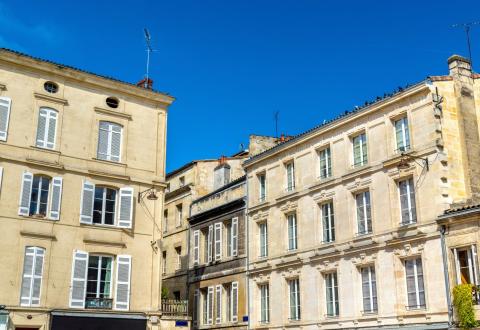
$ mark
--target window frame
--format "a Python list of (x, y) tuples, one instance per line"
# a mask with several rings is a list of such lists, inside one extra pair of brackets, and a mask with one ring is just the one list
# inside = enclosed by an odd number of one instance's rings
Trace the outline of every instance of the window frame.
[[(263, 221), (258, 224), (259, 236), (259, 256), (260, 258), (264, 258), (268, 257), (268, 225), (267, 221)], [(263, 241), (262, 243), (262, 239), (263, 237)], [(264, 229), (264, 230), (261, 229), (265, 228)]]
[[(414, 224), (418, 222), (417, 207), (415, 185), (412, 176), (407, 178), (403, 178), (397, 181), (397, 189), (399, 198), (400, 214), (400, 225), (403, 226)], [(408, 212), (408, 221), (405, 221), (403, 212), (404, 208), (402, 204), (402, 199), (401, 184), (406, 182), (406, 187), (407, 193), (406, 193)]]
[(285, 191), (288, 193), (295, 191), (295, 185), (296, 187), (295, 180), (295, 163), (293, 159), (285, 163), (286, 183)]
[[(59, 118), (59, 111), (50, 107), (46, 107), (42, 106), (39, 109), (37, 120), (37, 130), (35, 136), (35, 147), (50, 150), (56, 150), (57, 129)], [(49, 142), (48, 141), (48, 137), (50, 132), (50, 128), (51, 118), (55, 119), (55, 124), (53, 130), (53, 142), (51, 147), (48, 146)], [(39, 132), (40, 117), (45, 117), (45, 129), (43, 133), (42, 140), (39, 140)], [(42, 110), (46, 114), (42, 116)], [(41, 144), (39, 144), (39, 141), (44, 142)]]
[[(101, 120), (98, 122), (97, 145), (97, 152), (96, 156), (99, 160), (112, 162), (117, 163), (121, 163), (122, 159), (123, 149), (123, 142), (124, 126), (118, 123), (105, 120)], [(120, 136), (118, 160), (112, 159), (112, 153), (113, 129), (116, 125), (120, 130), (120, 132), (114, 132), (119, 134)], [(106, 142), (107, 146), (107, 150), (104, 159), (100, 155), (100, 131), (106, 129), (102, 129), (102, 123), (106, 123), (108, 126), (108, 130), (106, 130), (107, 134), (107, 140)]]
[[(376, 274), (376, 270), (374, 265), (366, 265), (359, 268), (362, 287), (361, 294), (362, 292), (362, 303), (363, 309), (362, 314), (374, 314), (378, 313), (378, 296)], [(368, 295), (367, 298), (364, 294), (364, 285), (367, 284), (368, 288)], [(368, 277), (366, 282), (364, 276), (364, 274), (363, 270), (367, 270), (367, 275)], [(366, 299), (369, 305), (370, 310), (367, 310), (366, 305)]]
[(262, 283), (264, 284), (259, 284), (260, 300), (260, 323), (263, 324), (268, 324), (270, 321), (270, 301), (269, 284), (267, 283)]
[(458, 247), (451, 249), (454, 256), (455, 275), (455, 280), (457, 285), (464, 284), (461, 278), (462, 274), (461, 269), (467, 267), (461, 267), (460, 263), (459, 252), (467, 252), (467, 258), (469, 277), (470, 282), (466, 282), (477, 286), (479, 282), (478, 278), (479, 274), (478, 261), (477, 247), (476, 244), (472, 244), (465, 246)]
[[(352, 151), (353, 161), (352, 163), (354, 168), (362, 167), (363, 166), (367, 165), (369, 160), (368, 153), (368, 144), (367, 135), (365, 131), (362, 132), (357, 134), (351, 137)], [(359, 150), (360, 162), (356, 163), (355, 150), (355, 144), (358, 138), (359, 140), (360, 138)], [(364, 147), (366, 151), (364, 152)]]
[[(89, 254), (87, 262), (87, 273), (85, 293), (85, 306), (87, 303), (87, 299), (113, 299), (113, 292), (112, 287), (113, 289), (114, 275), (114, 266), (115, 266), (114, 262), (115, 258), (109, 255), (93, 254)], [(102, 261), (105, 257), (105, 259), (110, 259), (110, 264), (111, 266), (110, 271), (109, 290), (108, 297), (98, 297), (101, 295), (100, 290), (102, 270)], [(97, 273), (97, 277), (94, 281), (96, 281), (96, 290), (95, 294), (97, 296), (93, 298), (87, 296), (89, 295), (88, 288), (88, 283), (93, 281), (89, 280), (89, 276), (88, 276), (90, 269), (90, 261), (92, 257), (95, 258), (99, 258), (96, 271)], [(103, 282), (107, 282), (106, 280)]]
[[(332, 200), (320, 204), (321, 216), (322, 238), (322, 243), (326, 244), (330, 243), (335, 242), (335, 219), (334, 204)], [(326, 218), (325, 214), (325, 207), (328, 206), (328, 214)], [(326, 240), (326, 231), (329, 237)]]
[[(289, 252), (293, 251), (298, 250), (298, 224), (297, 217), (295, 212), (293, 212), (286, 215), (287, 219), (287, 251)], [(292, 227), (292, 237), (290, 237), (290, 227)], [(290, 225), (291, 219), (293, 223), (293, 225)], [(290, 243), (291, 242), (291, 240), (293, 242), (291, 247)]]
[[(262, 202), (266, 201), (266, 190), (267, 192), (266, 185), (266, 173), (264, 172), (257, 174), (257, 178), (259, 185), (259, 202)], [(262, 179), (263, 177), (263, 181)]]
[[(404, 114), (403, 116), (393, 119), (393, 128), (395, 140), (395, 153), (400, 153), (409, 151), (412, 149), (411, 142), (410, 130), (409, 121), (407, 114)], [(398, 140), (397, 131), (397, 123), (398, 123), (401, 122), (401, 129), (402, 141)], [(399, 146), (400, 142), (405, 145), (403, 146)]]
[[(325, 299), (326, 317), (331, 318), (335, 318), (339, 317), (340, 313), (340, 303), (339, 294), (338, 275), (336, 269), (335, 271), (324, 274), (325, 292)], [(329, 304), (331, 304), (331, 309), (334, 313), (329, 314)], [(330, 294), (331, 300), (328, 299)]]
[[(288, 321), (301, 321), (301, 303), (299, 279), (298, 277), (296, 278), (288, 279), (288, 298), (289, 305)], [(292, 294), (293, 298), (294, 305), (292, 305)]]
[[(319, 166), (319, 179), (321, 180), (325, 180), (330, 178), (333, 176), (332, 169), (333, 169), (332, 164), (332, 158), (330, 145), (323, 148), (318, 150), (317, 150)], [(325, 175), (323, 175), (322, 164), (322, 162), (325, 162)], [(322, 159), (324, 155), (325, 160), (322, 160)]]
[[(407, 301), (406, 310), (413, 310), (426, 309), (427, 302), (426, 301), (426, 290), (425, 286), (424, 275), (423, 259), (420, 255), (415, 257), (403, 260), (405, 274), (406, 294)], [(414, 292), (409, 292), (409, 287), (408, 280), (409, 276), (412, 277), (412, 275), (414, 279), (415, 295), (416, 304), (412, 305), (410, 301), (409, 294)], [(422, 271), (420, 275), (422, 279), (422, 283), (423, 291), (419, 291), (420, 284), (418, 270), (418, 263), (419, 263)], [(409, 275), (408, 272), (407, 262), (413, 262), (413, 274)], [(421, 299), (421, 294), (423, 294), (423, 299), (425, 303), (424, 305), (420, 305)]]
[[(368, 189), (361, 191), (357, 192), (354, 194), (357, 225), (357, 236), (368, 235), (373, 233), (372, 207), (372, 203), (371, 199), (370, 190)], [(358, 196), (362, 195), (362, 207), (363, 211), (364, 219), (360, 219), (359, 207), (358, 202)], [(364, 232), (360, 232), (360, 223), (363, 222), (365, 227)], [(368, 193), (368, 204), (366, 197)]]
[[(51, 194), (53, 178), (42, 174), (33, 175), (32, 182), (30, 197), (29, 209), (28, 216), (47, 218), (49, 213), (50, 207), (51, 198), (52, 198)], [(48, 189), (46, 192), (47, 195), (46, 202), (44, 203), (41, 202), (42, 196), (42, 191), (44, 191), (42, 188), (42, 183), (44, 179), (48, 180)], [(36, 208), (36, 212), (32, 213), (31, 211), (32, 207), (34, 189), (38, 190), (37, 195), (38, 193), (36, 204), (37, 204)], [(41, 204), (45, 204), (45, 210), (45, 214), (40, 213), (40, 208)], [(34, 187), (35, 179), (40, 178), (37, 188)]]
[[(93, 192), (94, 196), (94, 205), (96, 198), (96, 189), (103, 189), (102, 196), (102, 203), (101, 220), (100, 224), (94, 221), (95, 217), (95, 212), (99, 212), (95, 209), (95, 205), (91, 208), (93, 209), (92, 216), (92, 225), (114, 227), (118, 227), (117, 222), (117, 217), (119, 216), (119, 212), (118, 208), (120, 203), (119, 199), (120, 195), (120, 190), (115, 187), (104, 185), (96, 185)], [(105, 223), (106, 203), (107, 202), (106, 195), (107, 189), (115, 191), (115, 198), (114, 211), (112, 215), (113, 220), (113, 224), (109, 224)]]

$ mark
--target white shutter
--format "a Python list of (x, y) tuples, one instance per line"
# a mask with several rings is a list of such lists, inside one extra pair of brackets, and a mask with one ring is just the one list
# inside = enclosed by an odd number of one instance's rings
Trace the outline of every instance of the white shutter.
[(129, 187), (120, 189), (119, 198), (120, 201), (119, 210), (118, 227), (127, 228), (132, 228), (133, 199), (133, 188)]
[(238, 320), (238, 282), (232, 282), (231, 291), (231, 300), (232, 298), (231, 306), (232, 318), (232, 322), (237, 322)]
[(110, 159), (113, 161), (119, 162), (121, 157), (121, 149), (122, 131), (122, 127), (116, 124), (111, 124), (111, 137), (110, 146), (111, 150)]
[(476, 246), (474, 243), (471, 247), (472, 260), (473, 264), (473, 284), (478, 285), (478, 278), (477, 259), (477, 251)]
[(52, 182), (52, 193), (49, 218), (53, 220), (59, 220), (60, 209), (61, 205), (62, 187), (63, 179), (60, 177), (53, 177)]
[(231, 241), (232, 247), (232, 256), (237, 256), (238, 254), (238, 217), (236, 217), (232, 219), (232, 237)]
[(130, 287), (131, 271), (131, 256), (127, 255), (118, 255), (117, 258), (117, 271), (116, 286), (115, 305), (115, 309), (120, 310), (129, 310)]
[(214, 227), (215, 247), (215, 260), (221, 260), (222, 254), (222, 224), (220, 221), (219, 223), (215, 223)]
[(85, 308), (86, 287), (88, 264), (88, 253), (80, 250), (75, 250), (73, 254), (72, 273), (70, 293), (70, 308)]
[(455, 247), (453, 250), (455, 264), (455, 268), (456, 280), (457, 284), (461, 284), (460, 271), (460, 267), (458, 257), (457, 249)]
[(0, 193), (2, 188), (3, 174), (3, 167), (0, 167)]
[(212, 262), (212, 250), (213, 232), (213, 225), (210, 225), (209, 227), (208, 234), (207, 251), (208, 258), (208, 262)]
[(6, 97), (0, 97), (0, 141), (6, 141), (7, 139), (8, 132), (9, 118), (11, 106), (11, 99)]
[(216, 288), (216, 324), (220, 324), (222, 321), (222, 285), (217, 285)]
[(195, 230), (193, 235), (194, 243), (194, 265), (198, 265), (199, 263), (199, 250), (200, 236), (200, 232), (199, 230)]
[(99, 125), (98, 145), (97, 150), (97, 157), (98, 159), (107, 160), (109, 159), (108, 151), (109, 141), (108, 142), (109, 136), (109, 124), (106, 122), (100, 122)]
[(193, 316), (193, 324), (194, 326), (198, 326), (198, 321), (200, 313), (199, 311), (200, 309), (200, 299), (199, 301), (200, 294), (199, 289), (195, 289), (194, 293), (194, 297)]
[(207, 305), (207, 324), (209, 324), (209, 325), (213, 323), (213, 311), (214, 293), (214, 288), (215, 287), (211, 286), (209, 288), (208, 286)]
[(46, 137), (45, 139), (47, 128), (47, 120), (48, 114), (46, 109), (40, 109), (39, 112), (37, 127), (36, 144), (36, 146), (41, 147), (45, 147), (46, 145)]
[(49, 110), (48, 113), (48, 118), (47, 116), (48, 122), (46, 136), (46, 147), (50, 149), (54, 149), (55, 147), (56, 130), (57, 122), (57, 112), (53, 110)]
[(21, 306), (40, 306), (40, 295), (42, 278), (44, 255), (44, 249), (37, 247), (26, 247), (24, 261), (20, 303)]
[(81, 202), (80, 223), (92, 224), (93, 218), (93, 206), (94, 200), (95, 184), (92, 183), (84, 179), (83, 184), (83, 188)]
[(21, 188), (19, 207), (18, 213), (19, 215), (28, 216), (29, 212), (30, 202), (31, 198), (31, 194), (33, 179), (33, 174), (29, 172), (24, 172), (22, 175), (22, 190)]

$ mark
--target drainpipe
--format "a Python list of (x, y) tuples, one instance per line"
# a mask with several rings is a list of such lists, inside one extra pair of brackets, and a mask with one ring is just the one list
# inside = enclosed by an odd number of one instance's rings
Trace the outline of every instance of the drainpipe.
[(442, 225), (440, 229), (442, 254), (443, 264), (444, 277), (446, 293), (448, 312), (448, 323), (449, 329), (453, 327), (453, 308), (451, 300), (451, 293), (449, 275), (448, 271), (447, 254), (446, 244), (445, 242), (446, 226)]
[(251, 325), (250, 313), (249, 315), (250, 309), (250, 299), (249, 276), (249, 246), (250, 248), (249, 239), (249, 221), (248, 212), (249, 208), (248, 206), (249, 196), (248, 173), (246, 169), (245, 171), (246, 178), (245, 186), (246, 192), (245, 209), (245, 213), (246, 231), (246, 235), (245, 242), (247, 258), (246, 261), (246, 277), (247, 299), (247, 312), (248, 320), (247, 329), (251, 328), (250, 323)]

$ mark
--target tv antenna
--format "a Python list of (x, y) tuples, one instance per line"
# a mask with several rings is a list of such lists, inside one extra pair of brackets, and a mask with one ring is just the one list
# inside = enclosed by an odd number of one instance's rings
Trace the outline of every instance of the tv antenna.
[(469, 55), (470, 66), (471, 66), (473, 73), (473, 67), (471, 50), (470, 31), (471, 27), (475, 25), (480, 25), (480, 22), (476, 21), (476, 22), (463, 23), (455, 24), (451, 25), (451, 27), (456, 28), (463, 28), (466, 34), (468, 51)]
[(278, 138), (278, 125), (279, 115), (279, 111), (277, 111), (274, 113), (275, 129), (275, 138)]
[(144, 28), (144, 35), (147, 48), (146, 50), (147, 52), (146, 72), (146, 75), (144, 84), (144, 88), (148, 88), (149, 82), (149, 70), (150, 60), (150, 56), (152, 52), (157, 51), (151, 48), (151, 36), (147, 28)]

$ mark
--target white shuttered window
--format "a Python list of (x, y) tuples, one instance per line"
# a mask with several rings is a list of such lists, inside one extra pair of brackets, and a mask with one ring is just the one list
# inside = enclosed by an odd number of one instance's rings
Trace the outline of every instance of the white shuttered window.
[(118, 255), (117, 258), (117, 269), (116, 286), (115, 305), (115, 309), (120, 310), (129, 310), (130, 292), (131, 270), (131, 256), (127, 255)]
[(231, 318), (232, 322), (237, 322), (238, 320), (238, 282), (232, 282), (231, 289), (231, 296), (230, 294), (231, 300), (231, 309), (230, 307), (231, 314)]
[(215, 245), (215, 260), (221, 260), (222, 256), (222, 237), (223, 225), (220, 221), (219, 223), (215, 223), (214, 227)]
[(57, 122), (58, 116), (58, 112), (52, 109), (48, 108), (40, 108), (37, 127), (36, 144), (37, 147), (45, 148), (50, 149), (55, 149), (56, 131)]
[(194, 241), (194, 256), (193, 254), (194, 260), (194, 265), (198, 265), (199, 264), (200, 254), (200, 232), (199, 230), (195, 230), (193, 235)]
[(237, 256), (238, 254), (238, 217), (236, 217), (232, 219), (231, 244), (232, 256)]
[(222, 323), (222, 292), (223, 288), (222, 285), (217, 285), (216, 288), (216, 319), (215, 323), (218, 324)]
[(11, 105), (11, 99), (6, 97), (0, 97), (0, 141), (5, 141), (7, 140), (8, 130), (9, 121)]
[(38, 247), (26, 247), (25, 252), (24, 261), (22, 282), (20, 302), (20, 306), (40, 306), (40, 298), (43, 268), (43, 264), (45, 252), (45, 249)]
[(70, 308), (84, 308), (85, 304), (86, 287), (88, 264), (88, 253), (83, 251), (75, 250), (73, 254), (72, 274), (70, 292)]
[(114, 123), (102, 121), (99, 124), (99, 131), (97, 153), (97, 159), (112, 161), (116, 162), (120, 162), (121, 158), (121, 154), (122, 132), (123, 131), (122, 126)]

